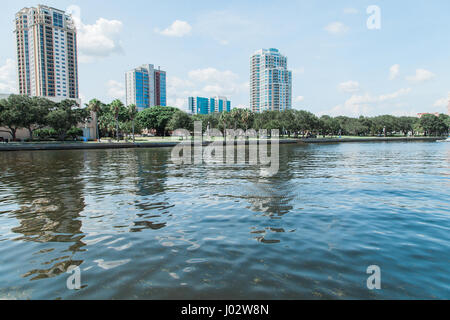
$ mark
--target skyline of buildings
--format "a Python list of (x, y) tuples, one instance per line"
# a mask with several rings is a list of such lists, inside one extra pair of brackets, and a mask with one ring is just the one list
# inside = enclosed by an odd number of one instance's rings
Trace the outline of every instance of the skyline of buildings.
[[(46, 97), (56, 101), (60, 101), (67, 98), (74, 99), (80, 102), (78, 72), (77, 33), (74, 19), (64, 11), (45, 5), (38, 5), (34, 7), (25, 7), (15, 14), (15, 34), (17, 49), (17, 87), (20, 94)], [(255, 112), (261, 112), (265, 110), (286, 110), (292, 108), (292, 71), (288, 70), (287, 57), (281, 54), (279, 50), (275, 48), (257, 50), (250, 58), (250, 103), (246, 107)], [(144, 73), (137, 79), (129, 80), (126, 76), (125, 97), (126, 106), (132, 100), (141, 109), (157, 105), (167, 106), (166, 77), (166, 71), (156, 70), (153, 65), (146, 65), (148, 72), (148, 89)], [(446, 112), (450, 115), (450, 97)], [(193, 108), (188, 104), (187, 108), (190, 112)]]
[(167, 102), (166, 89), (166, 72), (159, 68), (155, 69), (153, 64), (145, 64), (125, 73), (126, 106), (133, 104), (137, 105), (138, 110), (141, 110), (155, 106), (166, 106)]
[(284, 111), (292, 108), (292, 71), (287, 70), (287, 57), (282, 55), (278, 49), (272, 48), (268, 49), (260, 49), (253, 54), (250, 59), (250, 109), (254, 112), (260, 112), (268, 110), (273, 111)]
[(225, 111), (230, 113), (231, 109), (231, 101), (228, 100), (227, 97), (221, 96), (217, 96), (209, 98), (199, 97), (188, 97), (188, 109), (189, 113), (194, 114), (205, 114), (220, 113)]
[(70, 98), (79, 101), (78, 67), (77, 46), (77, 31), (72, 17), (61, 10), (42, 5), (36, 7), (24, 8), (15, 15), (15, 34), (16, 38), (18, 87), (19, 94), (45, 97), (55, 101), (59, 101)]

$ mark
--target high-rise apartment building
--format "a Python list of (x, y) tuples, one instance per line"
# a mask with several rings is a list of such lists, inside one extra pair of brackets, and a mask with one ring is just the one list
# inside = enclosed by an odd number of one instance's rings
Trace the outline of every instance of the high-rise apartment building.
[(18, 81), (19, 94), (45, 97), (57, 101), (68, 99), (78, 100), (79, 96), (77, 50), (77, 35), (76, 28), (71, 16), (60, 10), (39, 4), (37, 7), (25, 8), (17, 13), (15, 19), (15, 31), (17, 47)]
[(155, 69), (153, 64), (146, 64), (125, 73), (126, 105), (135, 104), (139, 110), (141, 110), (155, 106), (166, 106), (167, 102), (166, 91), (166, 72), (159, 69)]
[(188, 97), (188, 109), (191, 114), (202, 114), (221, 113), (225, 111), (230, 113), (231, 109), (231, 102), (226, 97), (220, 96), (208, 98), (200, 97)]
[(254, 53), (250, 59), (250, 107), (253, 112), (261, 112), (266, 110), (277, 111), (283, 111), (292, 108), (292, 72), (287, 69), (287, 58), (279, 53), (278, 49), (270, 48), (272, 49), (262, 49)]

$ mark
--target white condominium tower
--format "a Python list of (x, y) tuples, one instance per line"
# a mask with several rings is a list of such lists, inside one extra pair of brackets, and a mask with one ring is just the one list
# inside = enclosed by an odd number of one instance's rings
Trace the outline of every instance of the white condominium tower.
[(277, 111), (283, 111), (292, 108), (292, 72), (287, 69), (287, 58), (279, 53), (278, 49), (270, 48), (272, 49), (262, 49), (254, 53), (250, 59), (250, 107), (253, 112), (261, 112), (266, 110)]
[(57, 101), (65, 99), (71, 99), (79, 101), (77, 50), (77, 41), (76, 28), (71, 16), (60, 10), (39, 4), (37, 7), (25, 8), (17, 13), (15, 19), (15, 29), (17, 48), (18, 82), (19, 93), (24, 95), (45, 97)]
[(128, 106), (132, 104), (136, 105), (139, 111), (141, 110), (155, 106), (166, 106), (166, 72), (156, 68), (151, 64), (146, 64), (125, 73), (126, 105)]

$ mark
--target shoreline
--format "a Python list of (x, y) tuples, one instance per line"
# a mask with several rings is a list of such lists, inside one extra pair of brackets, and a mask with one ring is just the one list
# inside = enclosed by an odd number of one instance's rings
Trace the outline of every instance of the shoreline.
[[(16, 144), (12, 143), (6, 144), (0, 144), (0, 152), (25, 151), (44, 151), (67, 150), (94, 150), (117, 149), (155, 148), (174, 147), (180, 143), (178, 142), (157, 142), (119, 143), (96, 143), (74, 142), (68, 142), (64, 143), (20, 143)], [(282, 139), (278, 142), (281, 144), (300, 144), (304, 145), (311, 144), (325, 144), (366, 142), (424, 142), (428, 141), (431, 142), (447, 138), (445, 137), (374, 137), (372, 138), (321, 138), (307, 139), (303, 138), (297, 139)], [(203, 146), (207, 145), (211, 142), (202, 142)], [(270, 140), (266, 141), (270, 144)], [(245, 142), (248, 146), (248, 141)]]
[(342, 143), (363, 142), (414, 142), (418, 141), (427, 142), (425, 141), (431, 142), (439, 140), (444, 140), (448, 137), (370, 137), (368, 138), (327, 138), (305, 139), (299, 139), (303, 142), (309, 144), (333, 143)]

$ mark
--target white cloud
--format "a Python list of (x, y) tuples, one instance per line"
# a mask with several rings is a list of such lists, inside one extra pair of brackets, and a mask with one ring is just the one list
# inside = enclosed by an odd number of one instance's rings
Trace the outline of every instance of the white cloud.
[(187, 98), (190, 94), (190, 91), (194, 89), (194, 84), (189, 80), (182, 79), (178, 77), (168, 75), (167, 80), (167, 95), (168, 97), (167, 102), (169, 106), (173, 106), (182, 109), (187, 109)]
[(354, 81), (348, 81), (346, 82), (340, 83), (338, 87), (340, 91), (348, 93), (352, 93), (357, 92), (360, 90), (360, 86), (358, 82)]
[(376, 96), (371, 95), (368, 93), (361, 95), (353, 95), (342, 104), (340, 104), (331, 109), (331, 110), (320, 112), (321, 115), (326, 114), (333, 116), (343, 115), (357, 117), (361, 115), (370, 115), (379, 114), (383, 107), (389, 108), (388, 109), (391, 114), (396, 110), (392, 110), (392, 106), (404, 107), (404, 104), (399, 104), (391, 103), (388, 107), (385, 103), (396, 99), (411, 92), (411, 88), (405, 88), (397, 91), (393, 93)]
[(106, 83), (107, 91), (108, 96), (112, 98), (113, 99), (121, 99), (125, 98), (125, 86), (124, 84), (114, 80), (111, 80)]
[(110, 20), (103, 18), (99, 18), (93, 25), (85, 24), (81, 21), (81, 9), (77, 6), (70, 6), (67, 10), (72, 15), (77, 28), (77, 42), (79, 53), (79, 61), (87, 63), (97, 61), (98, 59), (105, 58), (115, 53), (123, 53), (123, 49), (121, 45), (120, 37), (123, 25), (122, 21), (114, 20)]
[(187, 98), (177, 98), (169, 97), (167, 103), (168, 101), (168, 105), (174, 107), (178, 108), (181, 110), (187, 110)]
[(353, 8), (345, 8), (344, 10), (344, 14), (357, 14), (360, 12), (357, 9)]
[(406, 79), (411, 82), (419, 83), (431, 80), (432, 79), (435, 77), (435, 74), (425, 69), (417, 69), (415, 75), (413, 76), (408, 76)]
[(384, 101), (395, 99), (401, 96), (406, 95), (411, 92), (411, 88), (403, 88), (391, 94), (380, 95), (379, 97), (379, 101), (383, 102)]
[(331, 34), (333, 34), (337, 35), (346, 33), (349, 29), (349, 27), (348, 27), (341, 22), (333, 22), (326, 26), (324, 29)]
[(391, 115), (398, 117), (402, 116), (417, 117), (418, 111), (409, 109), (402, 109), (400, 110), (395, 110), (390, 112)]
[(173, 88), (180, 88), (185, 87), (183, 88), (189, 87), (189, 88), (194, 86), (192, 82), (188, 80), (184, 80), (180, 78), (173, 76), (169, 76), (167, 79), (167, 85), (169, 89), (169, 90)]
[(390, 70), (390, 74), (389, 79), (392, 80), (396, 79), (398, 76), (400, 72), (400, 65), (398, 64), (394, 64), (396, 65), (391, 66)]
[(0, 65), (0, 93), (15, 93), (17, 92), (16, 85), (16, 64), (14, 60), (12, 59), (7, 59), (4, 65)]
[(174, 37), (182, 37), (187, 35), (191, 33), (192, 28), (190, 24), (184, 21), (178, 20), (177, 20), (172, 23), (172, 25), (167, 28), (163, 30), (161, 30), (157, 28), (156, 27), (155, 32), (165, 36)]
[(304, 101), (304, 96), (297, 96), (294, 100), (294, 102), (299, 103)]
[(446, 107), (450, 105), (450, 93), (449, 91), (448, 97), (445, 97), (437, 100), (433, 105), (435, 107)]

